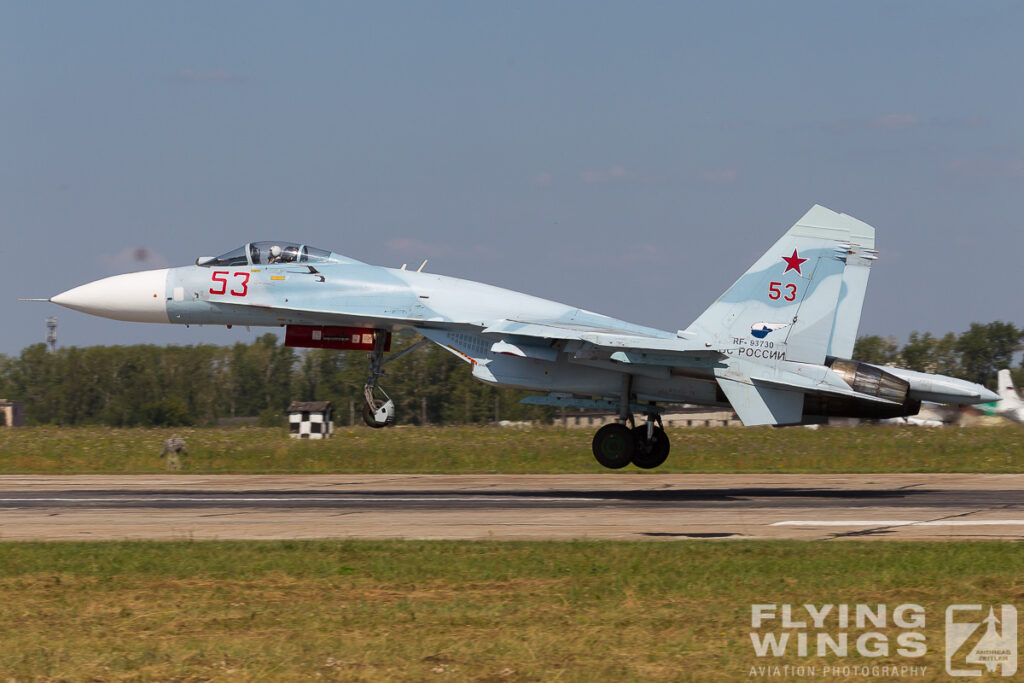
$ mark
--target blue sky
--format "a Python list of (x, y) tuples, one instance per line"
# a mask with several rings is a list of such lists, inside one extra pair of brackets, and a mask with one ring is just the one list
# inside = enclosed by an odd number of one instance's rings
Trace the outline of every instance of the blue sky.
[(1020, 289), (1024, 240), (1024, 89), (1022, 85), (1024, 4), (1011, 2), (419, 3), (268, 3), (6, 2), (0, 10), (0, 252), (3, 258), (0, 353), (14, 354), (45, 335), (44, 318), (57, 315), (61, 344), (245, 342), (265, 330), (185, 328), (105, 321), (50, 305), (18, 303), (17, 297), (49, 296), (105, 275), (189, 262), (258, 239), (296, 239), (373, 263), (397, 266), (429, 259), (429, 271), (489, 282), (671, 331), (687, 325), (815, 202), (875, 225), (881, 254), (869, 288), (860, 332), (904, 337), (913, 330), (943, 333), (998, 319), (1024, 326)]

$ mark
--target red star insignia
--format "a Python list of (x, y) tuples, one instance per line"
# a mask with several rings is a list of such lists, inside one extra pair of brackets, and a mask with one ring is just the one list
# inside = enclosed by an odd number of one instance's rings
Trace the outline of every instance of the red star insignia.
[(797, 250), (795, 248), (791, 256), (783, 256), (781, 257), (787, 264), (784, 274), (789, 272), (791, 270), (796, 270), (797, 273), (802, 275), (801, 268), (801, 264), (807, 261), (808, 259), (799, 257)]

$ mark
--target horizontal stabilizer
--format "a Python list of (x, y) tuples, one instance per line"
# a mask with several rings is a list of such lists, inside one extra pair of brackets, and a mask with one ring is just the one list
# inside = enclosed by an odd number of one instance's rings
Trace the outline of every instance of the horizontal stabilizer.
[(799, 391), (787, 390), (752, 384), (719, 377), (718, 383), (733, 409), (745, 426), (770, 425), (786, 425), (801, 424), (803, 416), (803, 404), (804, 394)]

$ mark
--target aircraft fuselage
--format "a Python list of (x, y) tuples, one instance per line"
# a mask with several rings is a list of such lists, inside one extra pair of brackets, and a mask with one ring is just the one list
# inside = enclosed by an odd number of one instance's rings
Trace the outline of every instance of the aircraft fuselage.
[[(196, 325), (285, 326), (285, 341), (293, 345), (371, 350), (364, 420), (375, 428), (394, 423), (394, 401), (376, 399), (390, 331), (410, 328), (471, 365), (473, 376), (485, 383), (547, 392), (529, 401), (548, 405), (616, 409), (620, 421), (599, 430), (592, 447), (600, 463), (615, 468), (632, 462), (642, 468), (657, 467), (668, 453), (668, 438), (660, 426), (658, 403), (685, 403), (731, 407), (746, 425), (787, 425), (820, 422), (833, 416), (885, 419), (917, 414), (922, 400), (963, 404), (995, 400), (999, 396), (969, 381), (850, 361), (870, 269), (875, 260), (874, 227), (816, 205), (689, 326), (677, 333), (653, 329), (512, 290), (436, 274), (375, 266), (307, 245), (284, 242), (254, 242), (217, 257), (199, 257), (195, 265), (114, 276), (58, 294), (50, 301), (80, 311), (119, 320)], [(646, 427), (631, 427), (634, 412), (647, 415)]]

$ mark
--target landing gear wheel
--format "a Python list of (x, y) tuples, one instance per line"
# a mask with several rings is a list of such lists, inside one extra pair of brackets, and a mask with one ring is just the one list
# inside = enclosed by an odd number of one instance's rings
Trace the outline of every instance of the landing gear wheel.
[(632, 434), (635, 440), (635, 450), (632, 460), (633, 464), (642, 469), (653, 469), (664, 463), (670, 451), (670, 442), (665, 432), (661, 427), (655, 426), (650, 441), (647, 440), (647, 425), (642, 425), (634, 428)]
[(364, 424), (372, 428), (382, 428), (386, 425), (381, 424), (377, 424), (374, 418), (374, 412), (368, 406), (364, 406), (361, 413)]
[(393, 402), (389, 399), (384, 402), (374, 401), (373, 408), (369, 405), (364, 405), (362, 412), (362, 418), (365, 424), (372, 428), (381, 428), (392, 426), (395, 420), (395, 411)]
[(622, 424), (615, 423), (603, 426), (595, 435), (592, 444), (593, 453), (598, 462), (605, 467), (612, 469), (619, 469), (628, 465), (633, 459), (636, 449), (636, 441), (630, 429)]

